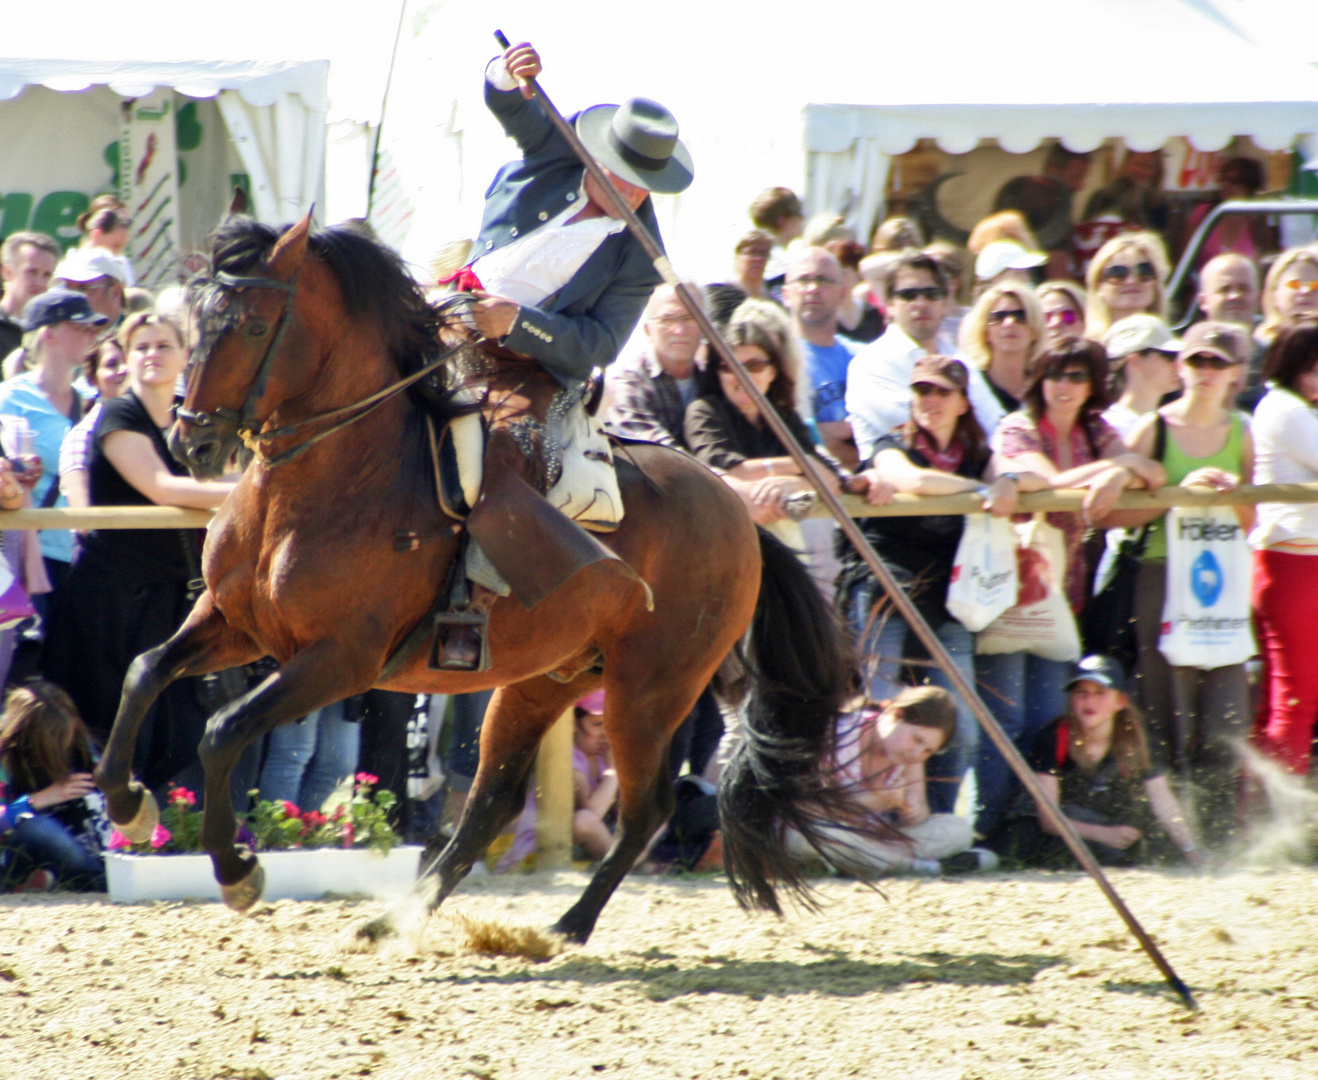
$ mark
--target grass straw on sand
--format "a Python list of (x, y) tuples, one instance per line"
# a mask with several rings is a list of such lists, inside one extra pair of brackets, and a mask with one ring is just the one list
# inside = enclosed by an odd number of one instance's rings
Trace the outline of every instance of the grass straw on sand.
[(538, 962), (550, 959), (562, 950), (564, 942), (560, 936), (531, 927), (520, 927), (496, 920), (475, 918), (460, 912), (451, 912), (450, 917), (461, 932), (462, 946), (469, 950), (489, 955), (519, 956)]

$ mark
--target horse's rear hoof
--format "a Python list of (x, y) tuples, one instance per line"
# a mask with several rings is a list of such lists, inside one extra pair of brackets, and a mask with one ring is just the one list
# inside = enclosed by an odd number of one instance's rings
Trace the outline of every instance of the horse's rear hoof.
[(138, 808), (131, 820), (125, 823), (114, 823), (118, 832), (134, 844), (144, 843), (150, 840), (159, 822), (159, 808), (154, 795), (139, 782), (135, 781), (129, 784), (130, 792), (140, 793)]
[(397, 932), (391, 917), (387, 914), (378, 917), (360, 927), (356, 933), (356, 938), (375, 944), (387, 938), (395, 936)]
[(255, 859), (252, 869), (243, 879), (231, 885), (221, 884), (221, 894), (226, 905), (231, 909), (240, 913), (249, 910), (263, 895), (265, 874), (263, 868)]

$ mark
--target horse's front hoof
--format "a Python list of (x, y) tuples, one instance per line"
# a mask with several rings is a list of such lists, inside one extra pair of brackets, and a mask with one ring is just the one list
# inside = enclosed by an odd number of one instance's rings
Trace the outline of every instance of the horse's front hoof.
[(116, 830), (132, 843), (136, 844), (148, 842), (152, 837), (159, 822), (159, 808), (154, 795), (139, 782), (135, 781), (129, 784), (129, 793), (136, 793), (140, 796), (137, 810), (131, 819), (124, 823), (114, 822)]
[(252, 868), (246, 876), (232, 885), (221, 884), (221, 893), (225, 904), (231, 909), (240, 913), (249, 910), (263, 895), (265, 875), (263, 868), (258, 861), (254, 860)]
[(378, 917), (360, 927), (355, 934), (358, 939), (374, 944), (391, 937), (396, 936), (397, 931), (392, 918), (387, 914)]

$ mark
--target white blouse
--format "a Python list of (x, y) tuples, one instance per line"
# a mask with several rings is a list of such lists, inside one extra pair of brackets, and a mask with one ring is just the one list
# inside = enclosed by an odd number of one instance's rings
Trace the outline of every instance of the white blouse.
[[(1255, 446), (1254, 483), (1260, 485), (1318, 482), (1318, 408), (1288, 390), (1273, 385), (1260, 402), (1254, 414), (1252, 427)], [(1250, 543), (1258, 549), (1285, 544), (1303, 548), (1311, 545), (1318, 555), (1318, 503), (1259, 503), (1256, 528), (1250, 534)]]

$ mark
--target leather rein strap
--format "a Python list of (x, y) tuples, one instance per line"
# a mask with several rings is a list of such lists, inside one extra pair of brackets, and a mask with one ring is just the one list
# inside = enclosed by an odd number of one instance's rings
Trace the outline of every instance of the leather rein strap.
[[(258, 431), (255, 427), (255, 410), (265, 391), (274, 362), (290, 325), (297, 288), (296, 275), (288, 283), (274, 278), (233, 275), (222, 271), (215, 274), (215, 282), (230, 288), (265, 288), (285, 292), (287, 298), (274, 334), (244, 401), (238, 411), (220, 408), (207, 412), (193, 412), (180, 405), (176, 410), (177, 418), (202, 428), (218, 421), (234, 424), (241, 439), (257, 456), (264, 467), (273, 468), (296, 459), (320, 441), (368, 415), (386, 401), (444, 365), (461, 346), (448, 350), (416, 372), (357, 402), (267, 431)], [(263, 444), (298, 433), (305, 426), (338, 420), (331, 426), (283, 452), (272, 455), (265, 454)]]

